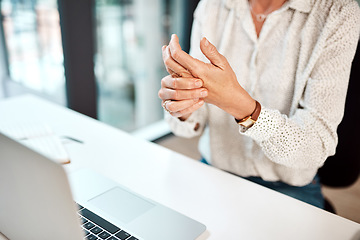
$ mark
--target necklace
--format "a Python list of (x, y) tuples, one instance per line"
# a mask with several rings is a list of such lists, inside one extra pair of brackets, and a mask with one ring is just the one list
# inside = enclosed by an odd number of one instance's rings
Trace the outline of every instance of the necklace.
[(256, 21), (260, 23), (264, 22), (267, 17), (271, 12), (273, 10), (272, 7), (268, 8), (264, 13), (260, 13), (258, 14), (253, 11), (253, 9), (252, 2), (249, 6), (251, 12), (255, 17)]

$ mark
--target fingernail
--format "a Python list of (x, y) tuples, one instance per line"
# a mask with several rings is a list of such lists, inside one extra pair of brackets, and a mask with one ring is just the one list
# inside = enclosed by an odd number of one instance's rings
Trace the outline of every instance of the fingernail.
[(202, 85), (202, 81), (199, 80), (195, 82), (195, 86), (197, 87), (201, 87)]
[(200, 95), (202, 96), (200, 97), (206, 97), (208, 94), (206, 90), (202, 91), (201, 91)]
[(209, 45), (209, 42), (205, 36), (204, 38), (205, 40), (204, 45), (207, 46)]
[(201, 105), (204, 103), (204, 100), (201, 100), (196, 104)]

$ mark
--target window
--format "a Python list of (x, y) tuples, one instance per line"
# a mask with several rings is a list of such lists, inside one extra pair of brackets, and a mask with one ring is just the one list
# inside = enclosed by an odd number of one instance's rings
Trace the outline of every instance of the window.
[[(183, 1), (171, 0), (97, 0), (93, 1), (55, 0), (0, 0), (2, 18), (0, 48), (5, 54), (0, 55), (1, 80), (4, 84), (5, 96), (11, 96), (19, 93), (30, 92), (63, 104), (75, 110), (126, 131), (131, 132), (163, 119), (163, 111), (158, 94), (161, 78), (167, 74), (163, 65), (161, 47), (168, 43), (171, 33), (177, 33), (184, 48), (188, 50), (189, 34), (193, 9), (198, 1), (190, 0)], [(2, 92), (0, 86), (0, 97)]]
[(41, 0), (37, 1), (33, 0), (26, 1), (14, 0), (3, 0), (1, 3), (2, 24), (5, 43), (5, 51), (7, 56), (8, 78), (5, 84), (8, 95), (11, 95), (15, 91), (25, 92), (30, 91), (49, 96), (55, 101), (64, 103), (65, 95), (65, 82), (63, 62), (63, 55), (60, 30), (59, 17), (56, 0)]
[(160, 86), (160, 80), (163, 73), (161, 58), (161, 47), (164, 41), (164, 28), (163, 24), (164, 12), (164, 6), (163, 1), (159, 0), (145, 1), (126, 1), (98, 0), (95, 7), (96, 17), (96, 26), (97, 52), (95, 58), (95, 72), (98, 84), (98, 113), (99, 119), (110, 124), (128, 131), (131, 131), (137, 128), (158, 120), (162, 118), (162, 110), (160, 107), (160, 101), (157, 96), (157, 92)]
[(161, 47), (168, 43), (171, 33), (176, 32), (182, 38), (183, 33), (184, 9), (186, 1), (142, 0), (133, 1), (129, 0), (118, 1), (114, 0), (97, 0), (95, 6), (96, 24), (96, 36), (95, 73), (98, 85), (98, 116), (100, 120), (127, 131), (132, 131), (163, 119), (163, 110), (157, 94), (160, 87), (160, 80), (167, 74), (162, 61)]

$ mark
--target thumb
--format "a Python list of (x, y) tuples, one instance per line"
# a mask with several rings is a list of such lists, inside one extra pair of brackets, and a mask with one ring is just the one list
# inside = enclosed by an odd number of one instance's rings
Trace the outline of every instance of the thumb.
[(200, 48), (203, 54), (209, 59), (212, 64), (222, 69), (224, 69), (226, 62), (226, 60), (223, 55), (222, 55), (217, 51), (216, 47), (212, 44), (204, 37), (203, 37), (200, 42)]

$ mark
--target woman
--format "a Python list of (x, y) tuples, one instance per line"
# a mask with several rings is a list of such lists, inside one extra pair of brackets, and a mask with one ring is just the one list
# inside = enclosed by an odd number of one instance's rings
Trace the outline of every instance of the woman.
[(170, 75), (162, 78), (159, 96), (167, 113), (166, 118), (173, 132), (178, 136), (191, 137), (202, 135), (199, 144), (199, 149), (206, 163), (235, 174), (317, 206), (323, 209), (323, 198), (316, 174), (327, 158), (335, 153), (337, 142), (336, 129), (342, 118), (351, 64), (359, 37), (360, 25), (360, 12), (358, 4), (352, 0), (202, 0), (195, 11), (193, 24), (190, 56), (182, 51), (176, 35), (173, 35), (168, 46), (163, 46), (163, 60)]

